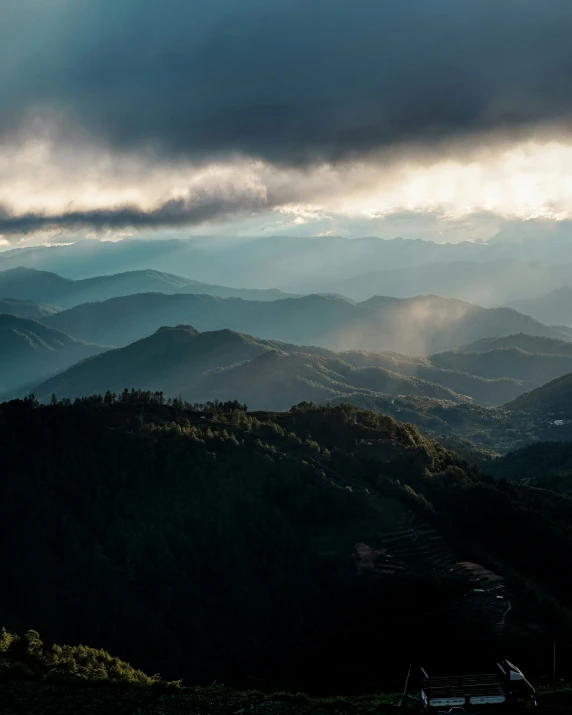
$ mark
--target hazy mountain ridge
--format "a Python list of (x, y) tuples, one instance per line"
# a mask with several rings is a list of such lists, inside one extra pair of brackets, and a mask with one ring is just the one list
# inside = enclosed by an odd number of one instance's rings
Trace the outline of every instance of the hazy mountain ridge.
[(315, 295), (265, 302), (197, 295), (140, 294), (77, 306), (47, 319), (47, 323), (86, 339), (107, 344), (124, 345), (146, 336), (164, 325), (191, 324), (201, 331), (227, 328), (263, 338), (303, 345), (315, 345), (338, 351), (351, 350), (392, 351), (416, 355), (451, 349), (481, 338), (521, 332), (565, 340), (566, 334), (507, 308), (486, 309), (460, 301), (430, 296), (402, 299), (378, 297), (357, 304), (333, 296)]
[[(457, 298), (489, 307), (507, 304), (526, 314), (533, 315), (515, 299), (532, 294), (540, 294), (550, 289), (556, 283), (566, 283), (568, 268), (537, 262), (532, 263), (516, 259), (483, 262), (469, 261), (436, 262), (380, 271), (370, 271), (350, 278), (318, 284), (319, 290), (339, 292), (356, 300), (364, 300), (379, 293), (404, 298), (416, 295), (436, 293), (447, 298)], [(567, 322), (544, 318), (534, 315), (543, 322)]]
[(462, 403), (468, 398), (434, 382), (398, 374), (381, 367), (354, 367), (334, 353), (319, 354), (303, 353), (304, 348), (264, 340), (227, 330), (199, 333), (188, 325), (174, 328), (162, 328), (152, 335), (123, 348), (112, 350), (72, 367), (63, 373), (38, 386), (35, 392), (40, 399), (48, 399), (53, 392), (59, 397), (73, 398), (108, 390), (119, 392), (129, 383), (141, 389), (164, 392), (166, 396), (175, 397), (179, 395), (195, 402), (232, 399), (239, 399), (257, 409), (286, 409), (293, 400), (323, 402), (342, 395), (360, 393), (374, 397), (375, 393), (396, 394), (413, 394)]
[(511, 302), (512, 307), (543, 322), (554, 324), (572, 325), (572, 287), (568, 286), (563, 286), (540, 296), (536, 298), (525, 298)]
[[(438, 244), (430, 241), (397, 239), (385, 240), (373, 237), (350, 239), (333, 236), (324, 237), (266, 236), (238, 238), (234, 240), (220, 239), (216, 237), (166, 240), (126, 239), (115, 243), (85, 240), (66, 246), (41, 246), (0, 252), (0, 268), (10, 268), (20, 265), (56, 272), (71, 278), (83, 278), (120, 271), (141, 270), (151, 265), (158, 270), (190, 277), (200, 275), (205, 281), (218, 284), (232, 283), (234, 277), (242, 287), (272, 288), (279, 284), (307, 282), (314, 275), (330, 275), (341, 278), (371, 270), (372, 264), (386, 266), (392, 269), (405, 268), (413, 263), (427, 264), (441, 260), (486, 259), (491, 253), (490, 246), (468, 242), (460, 244)], [(493, 253), (500, 253), (499, 249), (493, 249)]]
[(30, 319), (0, 313), (0, 393), (17, 392), (19, 387), (36, 383), (86, 358), (105, 351), (109, 347), (75, 339), (67, 333)]
[(55, 313), (61, 312), (62, 308), (58, 306), (36, 302), (31, 300), (22, 300), (7, 298), (0, 298), (0, 314), (8, 314), (40, 321), (44, 318)]
[[(572, 258), (568, 231), (539, 240), (483, 243), (469, 242), (440, 244), (424, 240), (367, 238), (349, 239), (338, 237), (254, 237), (231, 240), (214, 237), (172, 240), (125, 240), (114, 243), (89, 240), (66, 246), (36, 247), (0, 252), (0, 268), (6, 269), (21, 265), (55, 272), (70, 278), (86, 278), (106, 274), (146, 269), (151, 266), (157, 270), (191, 278), (198, 276), (208, 284), (267, 289), (279, 288), (296, 293), (336, 292), (361, 300), (379, 293), (408, 297), (424, 293), (436, 293), (490, 306), (505, 304), (510, 301), (549, 292), (556, 286), (572, 285), (569, 277)], [(527, 227), (542, 234), (543, 226)], [(522, 260), (524, 244), (527, 260)]]
[(572, 343), (567, 340), (550, 338), (539, 336), (528, 335), (524, 333), (520, 333), (512, 335), (499, 337), (489, 337), (458, 347), (460, 351), (471, 353), (486, 352), (493, 350), (508, 348), (516, 348), (529, 353), (572, 355)]
[(464, 372), (490, 379), (509, 377), (527, 383), (532, 387), (541, 385), (572, 371), (572, 354), (554, 354), (530, 353), (515, 346), (473, 353), (460, 350), (443, 352), (430, 356), (431, 362), (438, 367)]
[(100, 276), (78, 280), (67, 279), (57, 274), (21, 267), (0, 271), (0, 294), (11, 298), (50, 301), (67, 308), (86, 302), (101, 301), (120, 296), (125, 296), (138, 293), (159, 292), (168, 294), (183, 293), (200, 293), (230, 297), (240, 297), (253, 300), (277, 300), (292, 295), (276, 290), (237, 289), (224, 286), (211, 285), (176, 275), (148, 269)]

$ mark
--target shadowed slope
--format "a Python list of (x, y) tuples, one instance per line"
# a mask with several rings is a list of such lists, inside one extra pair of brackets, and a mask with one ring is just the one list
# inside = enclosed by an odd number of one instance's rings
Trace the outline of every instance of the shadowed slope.
[(77, 340), (66, 333), (29, 319), (8, 315), (0, 315), (0, 393), (17, 392), (19, 387), (30, 384), (33, 380), (37, 383), (51, 374), (58, 372), (83, 359), (100, 353), (108, 349), (104, 346)]

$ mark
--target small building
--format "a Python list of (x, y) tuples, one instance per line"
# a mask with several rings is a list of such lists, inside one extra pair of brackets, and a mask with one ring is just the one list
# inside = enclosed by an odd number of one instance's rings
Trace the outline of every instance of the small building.
[(505, 660), (492, 672), (457, 676), (438, 676), (430, 677), (425, 669), (421, 670), (422, 678), (421, 695), (424, 711), (431, 714), (463, 712), (473, 713), (535, 708), (536, 704), (535, 690), (516, 666)]

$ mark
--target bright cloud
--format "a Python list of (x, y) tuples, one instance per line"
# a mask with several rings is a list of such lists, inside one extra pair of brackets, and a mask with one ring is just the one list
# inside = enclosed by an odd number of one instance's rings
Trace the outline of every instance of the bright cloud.
[(358, 161), (290, 168), (241, 157), (202, 163), (155, 156), (152, 152), (120, 153), (85, 141), (63, 142), (59, 132), (46, 132), (0, 146), (0, 234), (4, 245), (10, 240), (49, 233), (51, 239), (71, 230), (112, 238), (140, 231), (166, 228), (218, 227), (259, 217), (269, 225), (317, 234), (336, 232), (344, 234), (357, 221), (375, 221), (403, 215), (438, 215), (443, 223), (459, 222), (473, 215), (492, 214), (503, 220), (524, 220), (532, 218), (563, 219), (572, 218), (572, 144), (561, 141), (531, 141), (476, 150), (456, 158), (377, 155)]

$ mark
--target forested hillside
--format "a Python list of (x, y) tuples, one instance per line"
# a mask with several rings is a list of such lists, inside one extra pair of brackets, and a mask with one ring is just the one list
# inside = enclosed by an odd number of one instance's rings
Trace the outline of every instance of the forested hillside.
[[(139, 668), (192, 682), (241, 681), (310, 689), (380, 689), (380, 665), (387, 681), (400, 681), (411, 655), (436, 657), (431, 643), (446, 631), (452, 648), (471, 638), (473, 655), (518, 649), (521, 662), (534, 666), (544, 657), (538, 646), (558, 633), (571, 633), (572, 580), (560, 564), (570, 557), (572, 503), (555, 501), (479, 474), (453, 453), (393, 419), (347, 406), (324, 408), (302, 405), (287, 414), (248, 413), (237, 403), (189, 407), (177, 400), (165, 405), (162, 396), (127, 391), (118, 397), (108, 395), (41, 407), (31, 398), (0, 406), (3, 469), (0, 478), (0, 559), (3, 566), (2, 620), (12, 631), (36, 627), (47, 641), (84, 643), (108, 649)], [(514, 612), (502, 626), (502, 604), (482, 619), (474, 600), (463, 600), (475, 575), (459, 562), (483, 560), (504, 575)]]
[(502, 458), (492, 461), (488, 468), (491, 473), (509, 480), (566, 494), (572, 494), (572, 441), (562, 442), (553, 441), (549, 442), (538, 442), (507, 454)]

